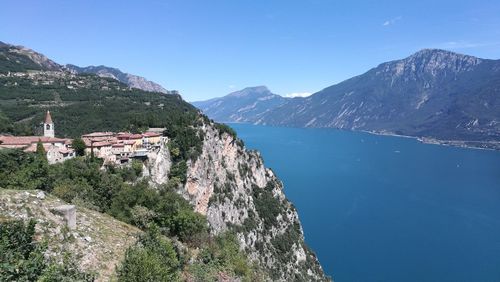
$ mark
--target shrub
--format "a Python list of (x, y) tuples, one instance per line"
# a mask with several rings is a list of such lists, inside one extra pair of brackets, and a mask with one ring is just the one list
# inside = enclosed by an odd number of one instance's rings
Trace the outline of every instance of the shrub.
[(160, 235), (157, 227), (152, 226), (147, 233), (141, 236), (136, 244), (130, 247), (126, 252), (124, 260), (118, 268), (117, 271), (119, 281), (134, 281), (179, 281), (179, 271), (180, 265), (175, 251), (170, 241)]
[(64, 264), (59, 264), (50, 261), (43, 256), (47, 245), (39, 243), (34, 240), (36, 221), (30, 220), (26, 223), (21, 220), (14, 220), (16, 221), (0, 222), (0, 281), (94, 281), (94, 275), (80, 271), (76, 265), (72, 257), (67, 253), (64, 254)]

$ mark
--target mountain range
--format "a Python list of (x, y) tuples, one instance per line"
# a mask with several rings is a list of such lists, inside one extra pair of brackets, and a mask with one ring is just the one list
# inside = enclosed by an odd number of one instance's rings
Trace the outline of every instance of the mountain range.
[[(193, 104), (215, 120), (227, 122), (246, 122), (265, 125), (303, 127), (320, 127), (367, 131), (375, 133), (403, 135), (416, 137), (437, 142), (447, 142), (458, 145), (467, 145), (479, 147), (500, 148), (500, 60), (483, 59), (438, 49), (424, 49), (404, 59), (383, 63), (365, 73), (326, 88), (308, 97), (286, 98), (275, 98), (271, 100), (262, 100), (261, 87), (244, 89), (245, 99), (234, 99), (234, 92), (223, 97)], [(248, 113), (242, 119), (241, 112)]]
[(5, 43), (0, 41), (0, 73), (11, 72), (16, 72), (30, 70), (59, 71), (68, 71), (74, 74), (90, 73), (95, 74), (101, 77), (106, 77), (115, 79), (129, 86), (129, 87), (151, 92), (159, 92), (169, 94), (170, 92), (157, 83), (148, 80), (143, 77), (123, 72), (118, 69), (101, 65), (97, 66), (80, 67), (73, 64), (61, 65), (51, 60), (42, 54), (32, 50), (23, 46), (17, 46)]
[(107, 77), (115, 79), (128, 85), (133, 88), (141, 89), (141, 90), (153, 92), (159, 92), (167, 94), (170, 92), (164, 88), (160, 85), (154, 82), (150, 81), (143, 77), (123, 72), (116, 68), (109, 67), (101, 65), (99, 66), (93, 66), (81, 67), (74, 65), (70, 64), (66, 64), (64, 67), (72, 72), (79, 74), (84, 73), (90, 73), (95, 74), (102, 77)]

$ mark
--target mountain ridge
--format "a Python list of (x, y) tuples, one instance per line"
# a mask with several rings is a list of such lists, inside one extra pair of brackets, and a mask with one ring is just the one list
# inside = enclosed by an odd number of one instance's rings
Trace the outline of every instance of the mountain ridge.
[[(118, 69), (101, 65), (97, 66), (80, 67), (70, 64), (63, 65), (59, 64), (42, 54), (24, 46), (10, 44), (0, 41), (0, 60), (6, 68), (0, 69), (0, 73), (5, 73), (9, 71), (16, 72), (30, 70), (63, 72), (67, 71), (74, 74), (91, 73), (104, 77), (115, 79), (131, 87), (151, 92), (159, 92), (167, 94), (172, 93), (155, 82), (150, 81), (143, 77), (123, 72)], [(9, 63), (7, 66), (5, 63)]]
[[(428, 140), (456, 141), (458, 145), (468, 144), (475, 147), (500, 148), (500, 102), (498, 98), (500, 94), (500, 60), (483, 59), (439, 49), (423, 49), (405, 58), (382, 63), (364, 73), (323, 89), (308, 97), (300, 97), (286, 100), (283, 104), (269, 108), (266, 112), (258, 116), (248, 116), (246, 122), (265, 125), (303, 127), (323, 127), (365, 131), (386, 134), (405, 135)], [(203, 110), (203, 104), (193, 104)]]
[(92, 66), (81, 67), (71, 64), (66, 64), (64, 67), (70, 71), (78, 74), (85, 73), (92, 73), (98, 75), (102, 77), (107, 77), (115, 79), (128, 85), (133, 88), (139, 89), (152, 92), (159, 92), (167, 94), (170, 92), (159, 84), (149, 80), (143, 77), (123, 72), (117, 68), (110, 67), (102, 65), (96, 66)]

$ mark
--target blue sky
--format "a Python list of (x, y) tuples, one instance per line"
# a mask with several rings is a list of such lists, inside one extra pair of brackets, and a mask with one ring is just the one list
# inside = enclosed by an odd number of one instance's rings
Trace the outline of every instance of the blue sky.
[(178, 89), (187, 101), (200, 100), (222, 95), (248, 86), (265, 85), (278, 94), (313, 92), (363, 72), (385, 61), (403, 58), (422, 48), (441, 48), (485, 58), (500, 59), (500, 1), (342, 1), (310, 0), (299, 1), (255, 0), (239, 0), (117, 1), (39, 1), (3, 0), (0, 11), (0, 41), (29, 47), (43, 53), (59, 63), (72, 63), (78, 65), (104, 65), (116, 67), (123, 71), (143, 76), (159, 83), (169, 89)]

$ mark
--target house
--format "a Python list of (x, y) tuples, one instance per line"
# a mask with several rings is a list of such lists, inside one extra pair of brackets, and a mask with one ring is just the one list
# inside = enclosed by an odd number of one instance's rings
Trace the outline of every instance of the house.
[(142, 134), (143, 138), (142, 142), (143, 146), (143, 147), (148, 148), (152, 146), (158, 146), (160, 142), (161, 138), (161, 134), (154, 132), (146, 132)]

